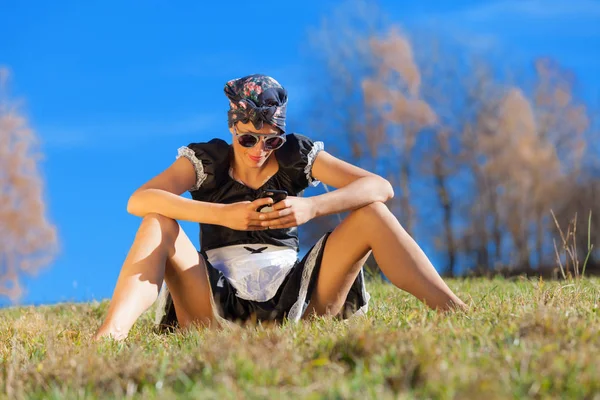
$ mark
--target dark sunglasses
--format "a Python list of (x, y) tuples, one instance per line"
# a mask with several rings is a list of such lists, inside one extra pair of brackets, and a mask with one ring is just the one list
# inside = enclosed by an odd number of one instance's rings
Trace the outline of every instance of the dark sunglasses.
[(285, 143), (286, 139), (284, 135), (276, 136), (272, 134), (246, 133), (238, 133), (234, 126), (234, 132), (239, 143), (242, 147), (249, 148), (253, 147), (262, 139), (264, 143), (264, 149), (268, 151), (275, 150), (279, 148)]

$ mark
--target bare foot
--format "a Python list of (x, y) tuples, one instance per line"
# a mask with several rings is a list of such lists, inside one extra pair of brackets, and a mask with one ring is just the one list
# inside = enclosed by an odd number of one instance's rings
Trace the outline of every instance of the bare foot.
[(121, 341), (126, 339), (128, 335), (127, 332), (122, 332), (122, 330), (118, 328), (109, 328), (101, 327), (92, 338), (92, 341), (96, 342), (104, 339), (105, 338), (111, 339), (117, 341)]

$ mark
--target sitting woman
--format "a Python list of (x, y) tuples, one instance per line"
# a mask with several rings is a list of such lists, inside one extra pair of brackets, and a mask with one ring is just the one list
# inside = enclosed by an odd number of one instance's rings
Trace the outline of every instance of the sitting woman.
[[(192, 323), (206, 326), (245, 321), (295, 321), (314, 315), (332, 315), (345, 318), (366, 312), (369, 300), (361, 268), (371, 251), (385, 276), (397, 287), (410, 293), (432, 308), (439, 310), (465, 308), (465, 304), (449, 289), (415, 241), (410, 237), (384, 203), (393, 196), (393, 188), (385, 179), (341, 160), (324, 151), (324, 144), (297, 134), (286, 134), (285, 123), (287, 92), (275, 79), (263, 75), (252, 75), (227, 82), (224, 91), (229, 100), (228, 122), (233, 144), (217, 139), (181, 147), (173, 164), (135, 191), (127, 206), (128, 212), (143, 218), (120, 273), (105, 320), (93, 337), (125, 338), (138, 317), (161, 296), (159, 323), (164, 326), (189, 327)], [(298, 226), (318, 217), (350, 210), (348, 217), (331, 232), (326, 234), (299, 260)], [(181, 228), (177, 220), (195, 221), (201, 225), (201, 246), (199, 252)], [(315, 197), (300, 197), (306, 188), (320, 182), (337, 189)], [(264, 190), (285, 191), (288, 197), (273, 203), (275, 196), (262, 197)], [(180, 196), (190, 190), (192, 199)]]

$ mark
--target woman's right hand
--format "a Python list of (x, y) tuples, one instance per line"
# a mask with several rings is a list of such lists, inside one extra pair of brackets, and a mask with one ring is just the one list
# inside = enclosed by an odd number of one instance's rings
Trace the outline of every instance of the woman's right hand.
[(257, 230), (264, 230), (269, 228), (260, 226), (265, 217), (264, 213), (256, 211), (261, 205), (269, 205), (273, 203), (272, 198), (261, 198), (251, 202), (249, 201), (244, 201), (225, 205), (223, 211), (223, 221), (222, 225), (234, 230), (246, 231)]

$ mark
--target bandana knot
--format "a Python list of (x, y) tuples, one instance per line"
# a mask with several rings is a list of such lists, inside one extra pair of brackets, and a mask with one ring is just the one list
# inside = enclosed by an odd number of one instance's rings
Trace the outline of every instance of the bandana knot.
[(228, 121), (230, 128), (237, 122), (247, 123), (252, 122), (256, 129), (261, 129), (265, 123), (275, 126), (285, 133), (285, 121), (287, 102), (287, 92), (276, 80), (266, 75), (255, 74), (229, 81), (225, 86), (224, 91), (230, 102), (230, 108), (228, 112)]

